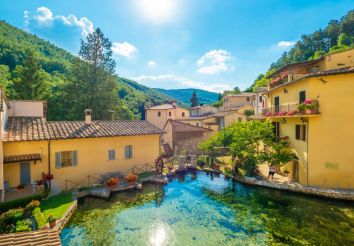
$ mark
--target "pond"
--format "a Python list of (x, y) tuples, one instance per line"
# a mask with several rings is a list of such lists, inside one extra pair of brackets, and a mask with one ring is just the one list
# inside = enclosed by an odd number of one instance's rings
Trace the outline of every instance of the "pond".
[(165, 186), (145, 185), (142, 191), (117, 194), (107, 201), (90, 198), (86, 198), (60, 236), (63, 245), (211, 245), (350, 245), (354, 245), (354, 210), (353, 203), (326, 200), (274, 190), (248, 186), (239, 183), (235, 183), (221, 175), (210, 174), (200, 171), (181, 175), (171, 181)]

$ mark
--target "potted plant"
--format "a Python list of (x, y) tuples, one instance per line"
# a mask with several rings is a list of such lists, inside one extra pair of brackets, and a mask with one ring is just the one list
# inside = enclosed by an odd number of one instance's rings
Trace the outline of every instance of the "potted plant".
[(309, 101), (305, 101), (306, 109), (307, 113), (312, 114), (317, 114), (319, 110), (319, 104), (317, 100), (307, 100)]
[(297, 110), (299, 113), (300, 114), (304, 114), (306, 111), (306, 105), (303, 103), (299, 103), (301, 104), (297, 105)]
[(50, 228), (54, 228), (56, 226), (56, 222), (57, 218), (52, 215), (49, 215), (47, 221), (49, 224)]
[(213, 169), (216, 170), (218, 170), (219, 172), (220, 168), (220, 164), (214, 163), (213, 165)]
[(125, 178), (125, 180), (130, 184), (135, 183), (137, 181), (138, 177), (138, 176), (132, 173), (128, 174)]
[(112, 178), (114, 177), (111, 178), (106, 182), (107, 186), (114, 186), (118, 184), (119, 182), (119, 178)]
[(46, 174), (43, 174), (43, 179), (47, 181), (49, 181), (53, 179), (54, 178), (53, 174), (48, 174), (50, 173)]
[(36, 182), (36, 185), (40, 186), (44, 184), (44, 180), (40, 179), (42, 180), (38, 180), (34, 181)]

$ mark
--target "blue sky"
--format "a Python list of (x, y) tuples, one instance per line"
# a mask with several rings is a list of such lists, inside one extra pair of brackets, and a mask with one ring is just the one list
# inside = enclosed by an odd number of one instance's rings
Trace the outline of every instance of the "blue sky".
[(171, 89), (192, 87), (214, 91), (221, 91), (238, 86), (243, 89), (249, 86), (259, 73), (265, 72), (276, 59), (304, 34), (309, 33), (326, 26), (329, 20), (339, 18), (354, 8), (354, 1), (350, 0), (337, 1), (299, 0), (162, 0), (75, 0), (71, 1), (11, 0), (1, 0), (0, 18), (11, 24), (35, 34), (75, 54), (79, 51), (80, 39), (99, 26), (113, 44), (114, 57), (117, 62), (117, 73), (121, 76), (133, 79), (147, 86)]

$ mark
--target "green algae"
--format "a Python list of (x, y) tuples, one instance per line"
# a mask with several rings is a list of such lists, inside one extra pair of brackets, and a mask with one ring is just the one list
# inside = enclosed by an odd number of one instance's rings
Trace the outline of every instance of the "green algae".
[(246, 196), (240, 195), (235, 197), (235, 191), (231, 190), (222, 194), (205, 189), (204, 192), (211, 198), (229, 207), (235, 211), (235, 224), (243, 225), (251, 235), (253, 231), (261, 230), (265, 230), (268, 235), (270, 245), (353, 245), (354, 241), (354, 207), (350, 203), (330, 201), (324, 201), (318, 202), (319, 199), (310, 197), (285, 195), (281, 192), (273, 191), (273, 195), (269, 197), (269, 191), (257, 191)]

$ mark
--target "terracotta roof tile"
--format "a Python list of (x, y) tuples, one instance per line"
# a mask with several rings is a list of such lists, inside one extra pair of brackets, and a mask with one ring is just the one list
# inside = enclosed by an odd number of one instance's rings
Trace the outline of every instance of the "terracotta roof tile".
[(29, 141), (38, 140), (61, 139), (84, 138), (109, 137), (116, 136), (150, 135), (157, 134), (163, 134), (162, 130), (151, 124), (146, 121), (94, 121), (90, 124), (87, 124), (83, 121), (50, 121), (46, 122), (44, 118), (26, 117), (9, 117), (5, 127), (5, 132), (3, 141)]

